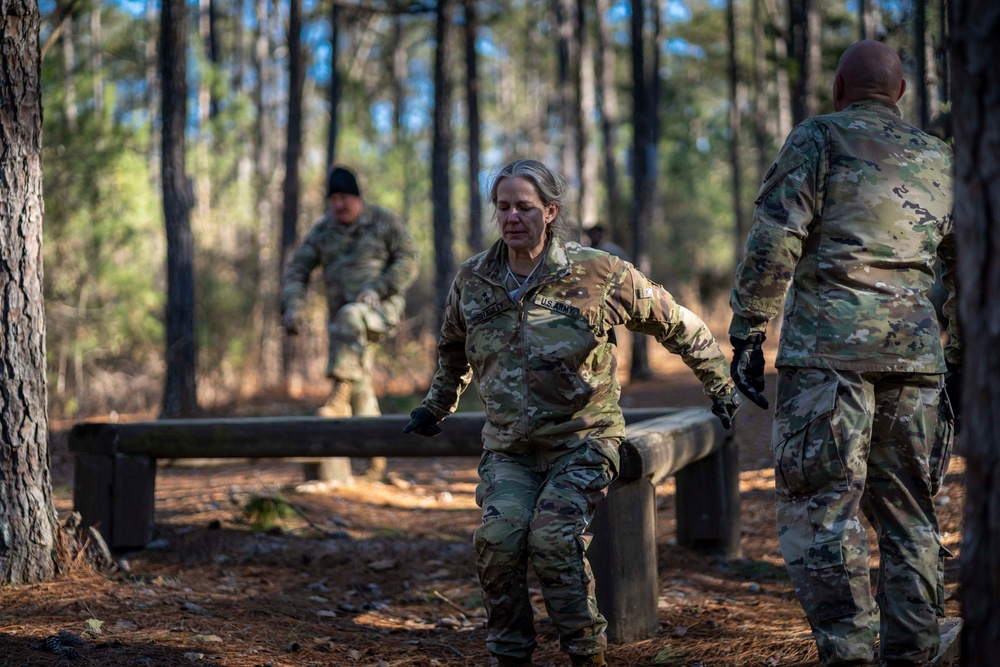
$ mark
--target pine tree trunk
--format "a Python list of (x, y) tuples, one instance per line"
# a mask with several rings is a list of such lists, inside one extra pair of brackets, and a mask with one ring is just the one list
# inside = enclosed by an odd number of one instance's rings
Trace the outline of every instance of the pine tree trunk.
[(577, 84), (579, 102), (577, 106), (577, 159), (580, 175), (579, 199), (580, 223), (584, 225), (596, 223), (600, 216), (597, 205), (597, 162), (591, 139), (595, 133), (596, 84), (595, 79), (593, 47), (587, 9), (589, 3), (584, 0), (577, 0), (577, 33), (579, 60)]
[[(304, 82), (304, 70), (301, 45), (302, 29), (302, 0), (290, 0), (287, 41), (289, 52), (289, 76), (287, 135), (285, 159), (285, 173), (283, 196), (280, 267), (279, 276), (284, 276), (284, 269), (295, 249), (297, 242), (297, 228), (300, 194), (299, 162), (302, 150), (302, 105)], [(283, 351), (284, 370), (289, 382), (289, 390), (294, 395), (299, 393), (302, 379), (298, 374), (298, 339), (289, 337), (285, 339)]]
[(0, 320), (4, 329), (0, 334), (0, 523), (0, 582), (11, 584), (37, 583), (51, 579), (56, 572), (55, 551), (58, 534), (49, 469), (44, 307), (42, 285), (42, 230), (43, 210), (41, 148), (42, 119), (39, 40), (40, 22), (38, 3), (27, 0), (5, 0), (0, 3), (0, 153), (0, 245), (4, 252), (0, 267)]
[(741, 194), (742, 184), (742, 177), (740, 147), (740, 115), (738, 95), (739, 74), (736, 53), (736, 25), (734, 0), (727, 0), (726, 8), (728, 51), (728, 67), (730, 102), (729, 122), (731, 134), (729, 145), (730, 150), (733, 208), (735, 225), (734, 234), (734, 267), (742, 259), (745, 231), (745, 219)]
[[(631, 34), (632, 38), (633, 110), (633, 166), (632, 244), (635, 266), (648, 275), (650, 262), (649, 249), (649, 227), (653, 222), (654, 206), (653, 197), (656, 168), (656, 107), (654, 103), (654, 90), (645, 63), (644, 14), (644, 0), (632, 0)], [(641, 334), (633, 334), (629, 378), (634, 381), (648, 378), (651, 374), (648, 356), (647, 337)], [(651, 67), (653, 77), (658, 76), (655, 67)], [(658, 13), (658, 8), (654, 6), (653, 11)]]
[(621, 206), (622, 198), (619, 185), (619, 171), (616, 159), (617, 137), (619, 113), (615, 80), (615, 53), (606, 17), (609, 7), (609, 0), (596, 0), (597, 10), (597, 42), (596, 46), (598, 87), (597, 108), (601, 123), (603, 163), (607, 197), (606, 206), (608, 213), (608, 223), (612, 231), (612, 237), (616, 239), (625, 239), (626, 219)]
[(452, 142), (452, 132), (450, 124), (452, 84), (449, 69), (451, 58), (448, 30), (451, 24), (452, 0), (439, 0), (437, 9), (435, 35), (437, 48), (434, 66), (434, 80), (435, 84), (433, 122), (432, 172), (433, 231), (435, 254), (435, 303), (439, 327), (442, 321), (447, 295), (455, 273), (455, 267), (452, 249), (454, 241), (450, 200), (450, 179), (449, 166)]
[(985, 667), (994, 665), (1000, 652), (1000, 529), (1000, 414), (995, 405), (1000, 391), (1000, 301), (997, 296), (1000, 285), (1000, 180), (995, 176), (1000, 170), (1000, 39), (1000, 5), (993, 0), (952, 0), (950, 4), (952, 87), (956, 161), (955, 166), (955, 211), (958, 253), (959, 311), (964, 349), (963, 425), (960, 446), (965, 458), (966, 499), (961, 558), (962, 617), (961, 654), (963, 667)]
[(161, 417), (166, 418), (193, 416), (197, 410), (196, 381), (196, 344), (194, 330), (193, 242), (190, 219), (193, 195), (185, 170), (185, 137), (187, 86), (186, 71), (187, 20), (184, 0), (165, 0), (162, 4), (159, 57), (162, 95), (162, 183), (167, 245), (167, 278), (168, 288), (166, 314), (166, 375)]
[(478, 25), (474, 0), (464, 0), (465, 18), (466, 99), (468, 114), (468, 145), (469, 163), (468, 176), (469, 198), (469, 218), (468, 243), (470, 251), (474, 253), (481, 251), (484, 247), (484, 239), (482, 223), (482, 205), (481, 188), (479, 180), (480, 166), (480, 130), (478, 63), (476, 43)]
[(330, 42), (330, 78), (328, 90), (328, 94), (330, 109), (330, 121), (327, 148), (327, 167), (328, 171), (336, 162), (336, 149), (339, 131), (339, 110), (341, 91), (340, 65), (339, 61), (340, 17), (341, 10), (338, 4), (333, 3), (330, 14), (331, 35)]

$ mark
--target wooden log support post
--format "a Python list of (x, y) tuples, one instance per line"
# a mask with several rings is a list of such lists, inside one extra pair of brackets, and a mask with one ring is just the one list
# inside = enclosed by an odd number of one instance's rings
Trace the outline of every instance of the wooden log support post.
[[(679, 545), (697, 550), (730, 555), (739, 551), (739, 511), (738, 470), (732, 436), (708, 410), (691, 409), (634, 424), (627, 429), (627, 438), (620, 449), (621, 467), (619, 479), (613, 484), (605, 501), (598, 507), (592, 527), (594, 538), (588, 554), (597, 584), (598, 607), (608, 620), (608, 639), (617, 643), (630, 643), (655, 636), (659, 623), (656, 531), (655, 526), (655, 485), (673, 474), (677, 475), (676, 507)], [(689, 468), (699, 471), (681, 481), (682, 473)]]
[(107, 544), (113, 549), (117, 545), (128, 548), (145, 546), (152, 539), (155, 498), (156, 459), (150, 455), (119, 452), (118, 426), (107, 424), (84, 424), (73, 428), (70, 440), (71, 451), (75, 451), (74, 492), (74, 509), (81, 514), (84, 526), (96, 526)]

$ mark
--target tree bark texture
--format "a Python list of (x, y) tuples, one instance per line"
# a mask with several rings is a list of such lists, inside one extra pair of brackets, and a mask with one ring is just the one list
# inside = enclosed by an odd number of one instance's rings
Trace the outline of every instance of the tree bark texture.
[(598, 84), (597, 111), (601, 121), (602, 151), (607, 197), (606, 209), (608, 213), (608, 222), (614, 239), (625, 239), (626, 216), (621, 210), (622, 197), (620, 192), (618, 175), (619, 171), (616, 159), (617, 131), (619, 116), (617, 96), (615, 85), (615, 53), (610, 30), (606, 18), (609, 7), (609, 0), (596, 0), (597, 15), (595, 19), (597, 26), (595, 47)]
[(469, 193), (469, 218), (468, 243), (470, 251), (475, 253), (484, 249), (484, 238), (482, 220), (482, 200), (479, 180), (480, 164), (480, 123), (479, 100), (478, 59), (476, 48), (476, 41), (478, 25), (474, 0), (464, 0), (465, 22), (466, 101), (468, 116), (468, 143), (469, 165), (468, 181)]
[(15, 584), (34, 583), (51, 579), (56, 570), (57, 520), (53, 503), (49, 468), (44, 305), (42, 287), (42, 222), (43, 214), (41, 144), (42, 119), (39, 40), (40, 22), (38, 3), (27, 0), (0, 0), (0, 323), (2, 327), (0, 334), (0, 582)]
[(452, 143), (450, 116), (452, 87), (449, 66), (451, 61), (449, 31), (451, 23), (452, 0), (440, 0), (438, 4), (435, 33), (436, 39), (436, 53), (434, 67), (435, 90), (434, 94), (432, 167), (433, 232), (435, 253), (435, 304), (440, 326), (448, 292), (455, 273), (455, 264), (452, 250), (454, 238), (450, 200), (450, 181), (449, 166)]
[(341, 93), (341, 85), (339, 55), (340, 23), (340, 7), (335, 2), (330, 9), (330, 27), (331, 31), (330, 42), (330, 79), (328, 89), (328, 93), (330, 109), (330, 120), (327, 149), (327, 169), (331, 168), (336, 162), (336, 147), (339, 130), (339, 109)]
[(962, 613), (961, 654), (963, 667), (993, 666), (1000, 651), (1000, 414), (995, 406), (1000, 391), (1000, 265), (1000, 134), (1000, 5), (993, 0), (952, 0), (950, 7), (953, 117), (955, 138), (955, 216), (958, 248), (959, 316), (963, 331), (964, 409), (960, 448), (966, 459), (966, 500), (961, 558)]
[(165, 0), (162, 4), (159, 55), (162, 109), (162, 184), (167, 246), (166, 363), (166, 375), (161, 417), (168, 418), (191, 416), (197, 411), (196, 381), (196, 343), (194, 329), (193, 239), (191, 230), (190, 213), (193, 203), (193, 195), (185, 168), (185, 129), (187, 91), (186, 72), (187, 18), (184, 0)]
[[(648, 75), (645, 60), (644, 18), (645, 13), (643, 0), (632, 0), (631, 34), (632, 38), (633, 110), (633, 153), (632, 160), (633, 182), (632, 231), (633, 260), (639, 270), (648, 274), (650, 268), (649, 245), (649, 227), (653, 221), (654, 208), (653, 195), (655, 186), (657, 157), (655, 137), (657, 119), (653, 79), (658, 76), (657, 67), (651, 67), (652, 73)], [(630, 379), (637, 380), (649, 377), (651, 373), (648, 356), (646, 335), (633, 334), (630, 368)], [(659, 12), (658, 7), (654, 5), (652, 12)], [(655, 45), (657, 40), (655, 34), (652, 41)]]
[(729, 145), (732, 183), (732, 190), (734, 221), (734, 267), (742, 258), (746, 225), (741, 194), (742, 184), (741, 156), (740, 152), (741, 118), (738, 95), (739, 75), (736, 48), (736, 22), (734, 0), (728, 0), (726, 7), (728, 54), (728, 64), (730, 107), (729, 121), (731, 134)]
[[(299, 163), (302, 150), (302, 105), (305, 73), (301, 46), (302, 30), (302, 0), (290, 0), (287, 42), (289, 51), (289, 79), (287, 136), (285, 158), (285, 176), (283, 190), (281, 245), (281, 263), (279, 275), (283, 277), (285, 268), (297, 244), (297, 229), (300, 195)], [(284, 342), (283, 353), (284, 370), (290, 381), (290, 388), (293, 394), (297, 394), (301, 380), (297, 375), (298, 339), (287, 337)]]

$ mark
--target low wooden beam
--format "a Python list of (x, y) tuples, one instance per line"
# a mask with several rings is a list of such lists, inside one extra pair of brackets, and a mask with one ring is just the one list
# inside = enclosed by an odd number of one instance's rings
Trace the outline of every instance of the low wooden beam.
[[(398, 456), (407, 457), (480, 456), (483, 450), (481, 433), (485, 420), (485, 413), (455, 413), (441, 423), (443, 433), (432, 438), (403, 434), (402, 429), (410, 421), (407, 415), (388, 415), (377, 417), (328, 418), (318, 417), (284, 417), (164, 420), (118, 424), (88, 423), (75, 425), (70, 434), (70, 450), (76, 452), (107, 453), (107, 439), (95, 436), (109, 428), (114, 432), (115, 451), (172, 459), (189, 458), (304, 458)], [(670, 408), (642, 408), (624, 410), (627, 423), (665, 415), (678, 411)]]

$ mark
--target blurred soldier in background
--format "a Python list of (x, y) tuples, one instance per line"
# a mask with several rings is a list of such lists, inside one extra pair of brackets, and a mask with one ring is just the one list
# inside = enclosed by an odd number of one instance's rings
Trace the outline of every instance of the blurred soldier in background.
[[(297, 335), (310, 275), (317, 266), (321, 267), (328, 310), (328, 334), (329, 352), (326, 374), (332, 381), (332, 393), (317, 414), (325, 417), (380, 416), (377, 398), (369, 380), (371, 344), (384, 338), (399, 323), (404, 311), (404, 294), (417, 276), (418, 262), (415, 245), (404, 223), (389, 210), (363, 202), (356, 177), (348, 168), (337, 166), (329, 172), (326, 191), (330, 209), (311, 229), (287, 265), (281, 291), (282, 325), (289, 335)], [(384, 456), (371, 459), (366, 476), (382, 480), (386, 465)]]
[(590, 247), (606, 252), (626, 261), (628, 260), (627, 253), (618, 245), (606, 239), (604, 226), (599, 222), (585, 229), (585, 232), (589, 240)]

